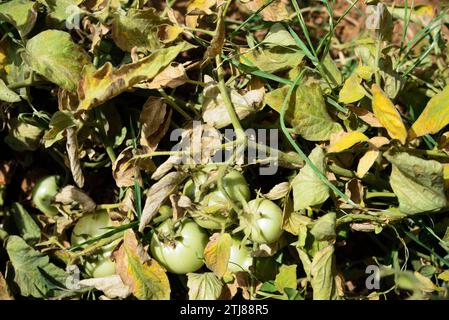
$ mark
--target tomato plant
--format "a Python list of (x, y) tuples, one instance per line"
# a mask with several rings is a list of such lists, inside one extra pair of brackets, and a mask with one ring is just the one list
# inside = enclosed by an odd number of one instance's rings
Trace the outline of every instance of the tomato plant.
[(181, 222), (176, 231), (172, 230), (173, 224), (171, 220), (165, 221), (157, 230), (153, 235), (150, 245), (151, 255), (171, 273), (180, 274), (184, 274), (196, 271), (202, 267), (204, 263), (203, 258), (203, 253), (208, 241), (208, 234), (192, 220), (186, 219)]

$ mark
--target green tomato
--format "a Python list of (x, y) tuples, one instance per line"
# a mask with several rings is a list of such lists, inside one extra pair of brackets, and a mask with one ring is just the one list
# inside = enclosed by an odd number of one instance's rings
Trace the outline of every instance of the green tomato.
[(38, 208), (41, 212), (50, 217), (52, 217), (58, 214), (58, 210), (52, 204), (54, 199), (56, 195), (59, 191), (58, 180), (59, 182), (59, 176), (48, 176), (43, 178), (38, 181), (33, 189), (32, 194), (32, 200), (36, 208)]
[(283, 222), (283, 212), (275, 203), (269, 200), (260, 198), (248, 202), (248, 206), (249, 212), (248, 212), (241, 216), (241, 224), (244, 228), (244, 231), (251, 241), (258, 243), (265, 243), (270, 244), (276, 242), (281, 236), (283, 232), (282, 228)]
[(193, 214), (195, 222), (203, 228), (213, 230), (225, 228), (231, 225), (234, 221), (231, 215), (232, 208), (229, 202), (221, 191), (215, 191), (214, 192), (207, 194), (201, 202), (203, 208), (202, 215)]
[[(75, 245), (80, 244), (92, 238), (102, 235), (108, 231), (106, 228), (113, 226), (113, 223), (106, 211), (99, 211), (94, 213), (84, 216), (78, 220), (72, 232), (71, 241), (72, 246)], [(120, 239), (118, 239), (95, 251), (94, 255), (86, 257), (85, 262), (83, 266), (86, 273), (90, 276), (95, 278), (111, 276), (115, 274), (115, 263), (111, 258), (111, 254)]]
[[(208, 234), (193, 221), (191, 220), (183, 220), (179, 228), (178, 232), (180, 236), (167, 243), (160, 240), (159, 239), (156, 233), (154, 233), (150, 244), (150, 248), (153, 259), (154, 258), (170, 272), (177, 274), (184, 274), (194, 272), (201, 268), (204, 263), (203, 259), (204, 255), (204, 250), (208, 242)], [(159, 232), (167, 234), (170, 230), (172, 224), (172, 220), (166, 220), (158, 229)]]
[(248, 272), (253, 263), (253, 259), (251, 256), (251, 251), (242, 243), (240, 238), (234, 236), (232, 239), (232, 243), (230, 252), (230, 256), (227, 269), (229, 271), (234, 273), (239, 272)]
[(242, 174), (236, 170), (232, 170), (227, 174), (223, 178), (223, 186), (228, 195), (229, 195), (230, 199), (236, 202), (241, 202), (242, 197), (246, 202), (250, 200), (251, 193), (246, 180)]

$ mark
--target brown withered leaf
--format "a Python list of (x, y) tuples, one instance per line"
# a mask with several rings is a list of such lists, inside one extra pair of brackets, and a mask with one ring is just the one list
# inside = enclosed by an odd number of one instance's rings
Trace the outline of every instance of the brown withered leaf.
[(149, 97), (145, 103), (142, 111), (140, 115), (141, 131), (140, 144), (151, 151), (155, 151), (159, 142), (166, 134), (169, 128), (172, 111), (167, 106), (163, 98), (157, 97)]
[(186, 25), (189, 27), (194, 28), (196, 27), (198, 23), (198, 19), (203, 15), (210, 15), (213, 13), (211, 9), (217, 2), (217, 0), (190, 0), (188, 5), (187, 8)]
[[(260, 14), (265, 21), (281, 21), (289, 19), (291, 11), (288, 0), (275, 0), (260, 12)], [(250, 11), (255, 12), (265, 5), (266, 1), (264, 0), (256, 0), (244, 1), (240, 1), (243, 2), (245, 7)]]
[(66, 129), (66, 147), (72, 175), (73, 178), (78, 187), (82, 188), (84, 185), (84, 181), (85, 181), (81, 166), (79, 154), (78, 142), (77, 133), (77, 127), (70, 127)]
[(283, 182), (274, 186), (268, 193), (264, 194), (264, 198), (265, 197), (270, 200), (278, 200), (284, 198), (288, 194), (290, 190), (290, 186), (289, 182)]
[(117, 298), (121, 298), (123, 299), (127, 297), (131, 294), (130, 288), (124, 284), (120, 276), (116, 275), (111, 276), (98, 278), (84, 279), (79, 282), (80, 287), (93, 287), (103, 292), (107, 298), (112, 299)]
[(55, 197), (55, 202), (63, 204), (63, 205), (80, 206), (83, 212), (93, 212), (96, 207), (96, 203), (82, 190), (76, 187), (71, 185), (66, 185)]
[(155, 260), (150, 258), (147, 252), (139, 243), (133, 230), (127, 230), (124, 234), (123, 243), (118, 250), (113, 253), (114, 258), (116, 262), (116, 271), (122, 280), (124, 284), (128, 286), (135, 297), (141, 300), (166, 300), (170, 299), (170, 284), (164, 268)]
[(145, 204), (142, 214), (139, 226), (139, 231), (142, 232), (146, 226), (152, 219), (156, 215), (158, 211), (161, 206), (172, 193), (177, 189), (179, 184), (186, 178), (186, 174), (181, 172), (171, 172), (165, 176), (159, 181), (153, 185), (152, 185), (147, 194), (147, 198)]
[(10, 183), (10, 180), (12, 175), (14, 171), (14, 163), (10, 161), (1, 161), (0, 164), (0, 185), (6, 185)]
[(357, 176), (360, 178), (364, 177), (366, 173), (367, 173), (375, 162), (380, 154), (380, 148), (385, 145), (389, 144), (389, 139), (385, 137), (372, 137), (368, 142), (369, 146), (369, 150), (360, 158), (357, 168)]
[(359, 107), (349, 105), (348, 108), (362, 120), (368, 124), (372, 127), (376, 128), (380, 128), (383, 127), (381, 123), (379, 121), (374, 115), (374, 114), (366, 109)]
[(14, 300), (14, 298), (11, 294), (5, 279), (2, 273), (0, 271), (0, 300)]
[(188, 79), (184, 65), (176, 62), (173, 62), (163, 70), (150, 82), (143, 85), (145, 87), (149, 89), (171, 88), (175, 88), (179, 86), (184, 84)]
[(173, 194), (169, 196), (170, 203), (173, 210), (173, 215), (172, 217), (173, 221), (177, 221), (184, 217), (185, 211), (186, 210), (178, 205), (178, 204), (180, 197), (179, 195)]
[(142, 182), (139, 170), (133, 161), (133, 148), (132, 146), (123, 150), (119, 155), (113, 165), (112, 169), (114, 178), (118, 187), (129, 187), (134, 186), (135, 181), (138, 181), (139, 184), (142, 184)]

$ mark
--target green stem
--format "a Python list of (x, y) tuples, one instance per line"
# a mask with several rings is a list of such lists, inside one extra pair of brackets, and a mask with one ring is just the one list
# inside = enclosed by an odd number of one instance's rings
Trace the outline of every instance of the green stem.
[(112, 163), (114, 163), (115, 162), (117, 158), (113, 148), (112, 146), (106, 146), (106, 152), (108, 155)]
[(171, 106), (180, 114), (187, 120), (192, 120), (193, 118), (185, 111), (169, 96), (166, 93), (163, 89), (158, 89), (159, 93), (163, 96), (167, 103)]
[(394, 193), (388, 192), (367, 192), (365, 197), (366, 199), (377, 198), (397, 198), (397, 197)]

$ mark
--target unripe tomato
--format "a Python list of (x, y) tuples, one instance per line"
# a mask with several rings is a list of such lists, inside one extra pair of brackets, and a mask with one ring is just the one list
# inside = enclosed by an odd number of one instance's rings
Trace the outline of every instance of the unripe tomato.
[(237, 202), (241, 202), (242, 197), (245, 201), (249, 201), (251, 194), (247, 181), (241, 173), (235, 170), (231, 170), (230, 172), (223, 177), (223, 186), (229, 196), (233, 201)]
[[(155, 259), (171, 273), (180, 274), (184, 274), (194, 272), (201, 268), (204, 263), (204, 250), (208, 242), (208, 234), (192, 220), (184, 220), (179, 227), (178, 232), (179, 236), (169, 241), (160, 240), (156, 233), (153, 234), (150, 245), (151, 255)], [(158, 228), (158, 232), (168, 235), (172, 224), (172, 220), (167, 220)]]
[(203, 209), (202, 215), (194, 215), (194, 219), (197, 224), (203, 228), (215, 230), (225, 228), (232, 224), (234, 221), (231, 215), (232, 207), (228, 200), (225, 197), (222, 192), (217, 190), (206, 195), (201, 203)]
[(230, 252), (230, 256), (227, 269), (229, 271), (234, 273), (239, 272), (248, 272), (253, 263), (253, 258), (251, 257), (251, 253), (249, 249), (242, 243), (240, 238), (233, 236), (232, 239), (232, 244)]
[[(72, 232), (71, 241), (72, 246), (83, 243), (88, 240), (95, 237), (100, 236), (109, 231), (106, 228), (113, 226), (113, 223), (106, 211), (98, 211), (84, 216), (78, 220)], [(86, 273), (90, 276), (95, 278), (111, 276), (115, 274), (115, 263), (111, 258), (111, 253), (120, 240), (120, 239), (113, 241), (107, 245), (95, 251), (94, 255), (85, 257), (85, 262), (83, 266)]]
[(41, 212), (50, 217), (52, 217), (58, 214), (58, 210), (52, 204), (53, 201), (56, 195), (59, 191), (58, 180), (59, 182), (59, 176), (48, 176), (43, 178), (38, 181), (33, 189), (32, 194), (32, 200), (36, 208), (38, 208)]
[(261, 198), (249, 201), (248, 206), (249, 212), (248, 212), (241, 216), (241, 223), (244, 228), (244, 231), (251, 241), (258, 243), (265, 243), (269, 244), (278, 240), (283, 232), (282, 228), (283, 222), (283, 212), (275, 203), (269, 200)]

